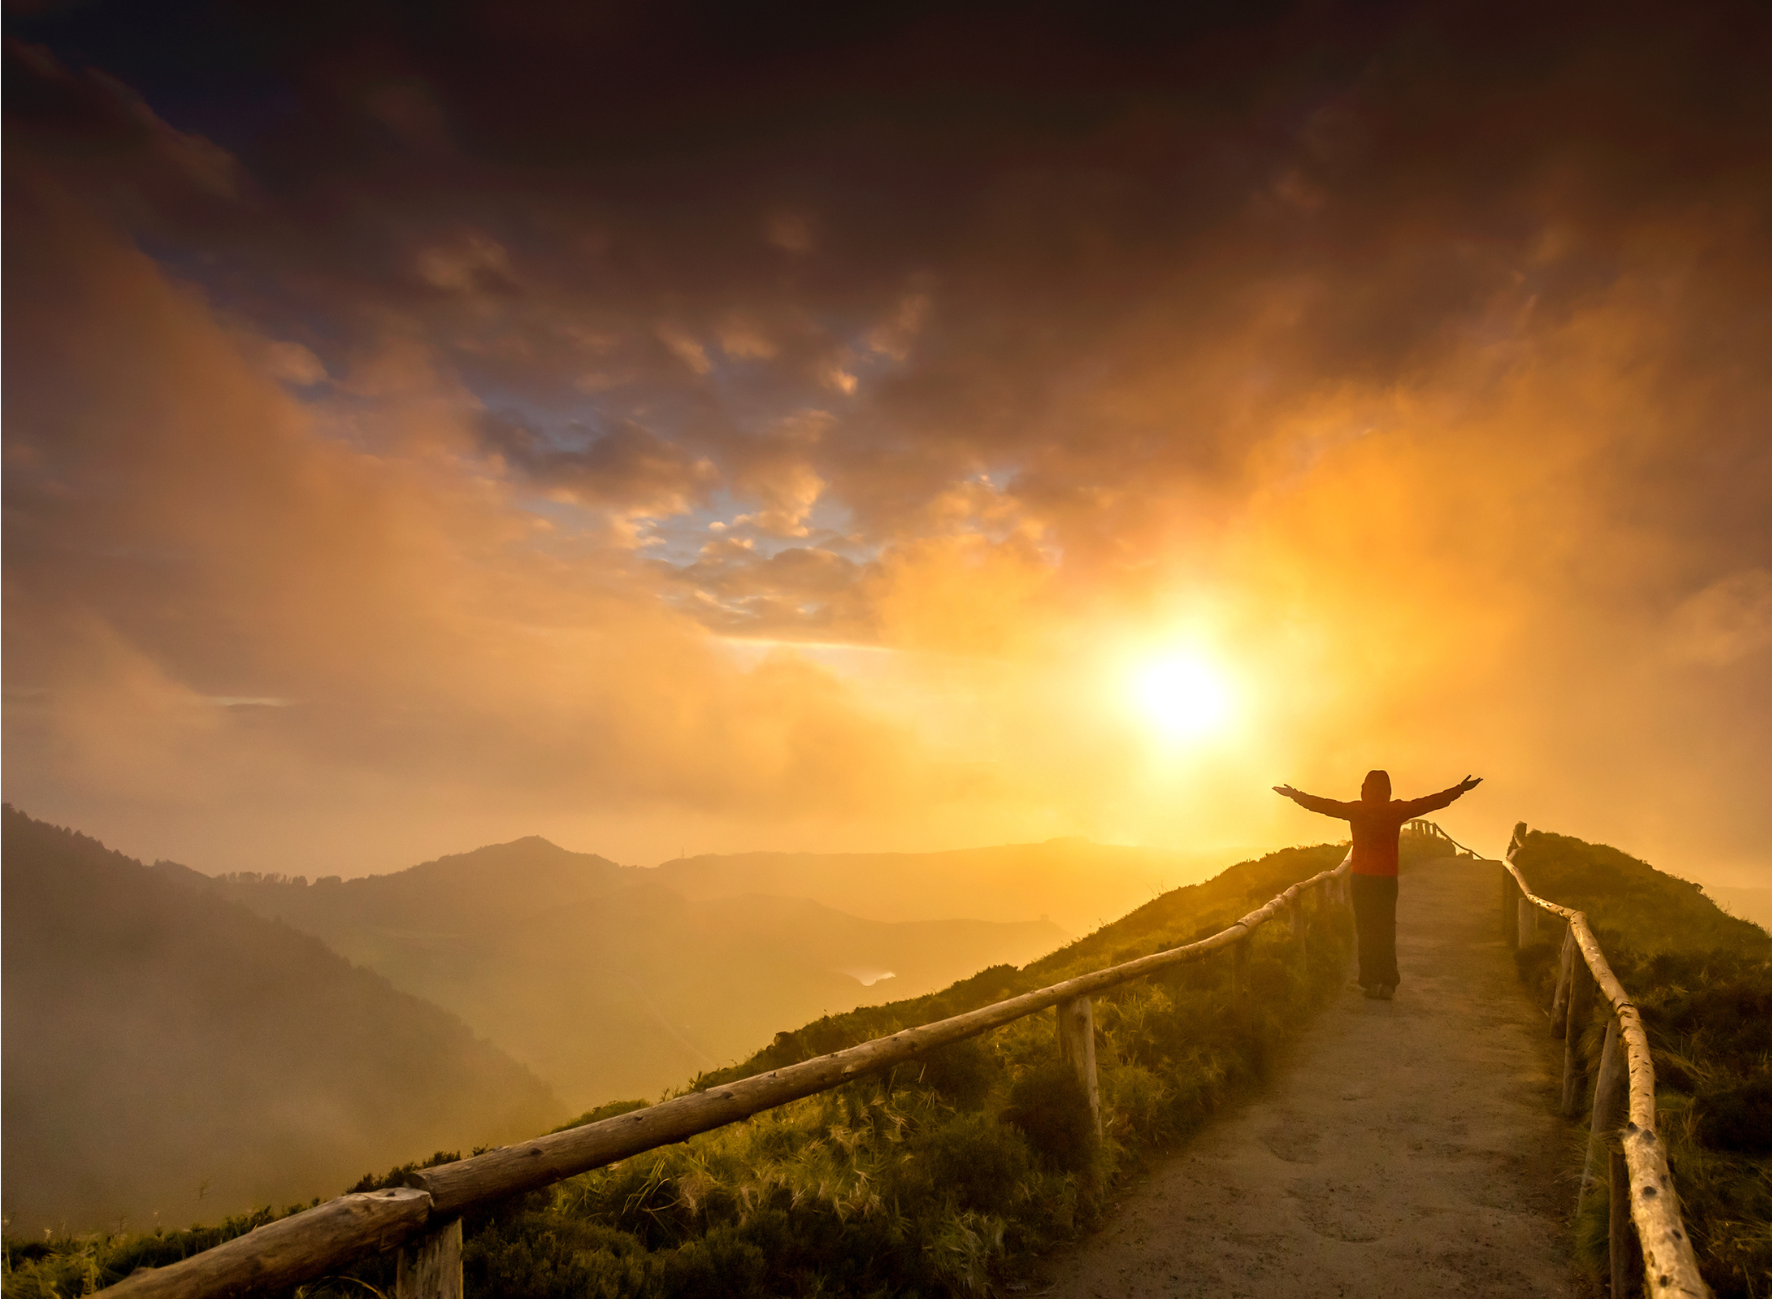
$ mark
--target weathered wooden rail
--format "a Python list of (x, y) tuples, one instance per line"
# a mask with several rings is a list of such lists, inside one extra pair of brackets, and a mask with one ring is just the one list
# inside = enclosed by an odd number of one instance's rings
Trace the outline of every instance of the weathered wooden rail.
[(1655, 1080), (1648, 1040), (1637, 1010), (1614, 975), (1582, 912), (1556, 905), (1532, 893), (1514, 859), (1527, 834), (1524, 822), (1515, 827), (1501, 875), (1501, 916), (1504, 935), (1514, 949), (1535, 942), (1542, 928), (1563, 924), (1559, 979), (1552, 1004), (1550, 1032), (1565, 1040), (1562, 1105), (1565, 1116), (1576, 1117), (1585, 1091), (1579, 1037), (1592, 1016), (1597, 989), (1609, 1006), (1608, 1024), (1593, 1095), (1588, 1153), (1580, 1194), (1585, 1196), (1601, 1151), (1607, 1160), (1610, 1198), (1609, 1242), (1612, 1297), (1622, 1299), (1631, 1292), (1631, 1229), (1637, 1234), (1647, 1292), (1654, 1299), (1694, 1296), (1710, 1299), (1679, 1209), (1663, 1143), (1656, 1130)]
[(1408, 821), (1403, 828), (1403, 832), (1441, 841), (1450, 845), (1454, 850), (1452, 855), (1477, 858), (1479, 854), (1454, 839), (1434, 822), (1422, 819)]
[(336, 1271), (362, 1254), (400, 1248), (395, 1299), (462, 1299), (461, 1214), (480, 1206), (686, 1139), (922, 1056), (934, 1049), (986, 1032), (1055, 1006), (1061, 1056), (1075, 1067), (1100, 1132), (1091, 995), (1230, 948), (1233, 961), (1233, 1002), (1238, 1016), (1249, 1015), (1248, 950), (1257, 929), (1284, 914), (1290, 921), (1290, 939), (1302, 946), (1309, 936), (1303, 902), (1315, 892), (1318, 908), (1349, 905), (1348, 861), (1293, 885), (1212, 937), (1096, 971), (940, 1021), (874, 1039), (825, 1056), (661, 1102), (653, 1106), (412, 1173), (407, 1187), (345, 1196), (275, 1222), (174, 1264), (138, 1271), (102, 1292), (112, 1299), (230, 1299), (245, 1292), (287, 1289)]

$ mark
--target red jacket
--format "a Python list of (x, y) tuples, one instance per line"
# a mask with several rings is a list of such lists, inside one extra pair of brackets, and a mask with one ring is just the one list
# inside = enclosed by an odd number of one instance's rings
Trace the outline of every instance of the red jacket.
[(1404, 823), (1425, 813), (1449, 806), (1464, 791), (1460, 785), (1414, 800), (1364, 801), (1343, 802), (1294, 791), (1294, 800), (1309, 810), (1350, 822), (1352, 830), (1352, 873), (1393, 877), (1398, 874), (1398, 845), (1400, 829)]

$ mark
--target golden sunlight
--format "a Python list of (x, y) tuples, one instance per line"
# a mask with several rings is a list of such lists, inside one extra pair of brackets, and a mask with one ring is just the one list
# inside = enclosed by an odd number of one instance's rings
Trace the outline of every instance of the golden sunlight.
[(1134, 671), (1130, 698), (1147, 723), (1169, 740), (1198, 739), (1222, 730), (1233, 714), (1233, 694), (1225, 675), (1206, 660), (1194, 654), (1171, 654), (1145, 663)]

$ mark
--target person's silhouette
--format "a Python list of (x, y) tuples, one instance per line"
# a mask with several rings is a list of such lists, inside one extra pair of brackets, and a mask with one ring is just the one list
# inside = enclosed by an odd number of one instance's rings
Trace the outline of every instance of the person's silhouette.
[(1392, 800), (1389, 774), (1381, 769), (1368, 772), (1358, 802), (1343, 802), (1304, 793), (1286, 784), (1273, 789), (1313, 812), (1349, 821), (1352, 831), (1351, 892), (1358, 938), (1359, 982), (1368, 997), (1390, 999), (1401, 979), (1396, 965), (1395, 937), (1399, 836), (1402, 824), (1425, 813), (1445, 807), (1482, 781), (1472, 776), (1439, 793), (1412, 800)]

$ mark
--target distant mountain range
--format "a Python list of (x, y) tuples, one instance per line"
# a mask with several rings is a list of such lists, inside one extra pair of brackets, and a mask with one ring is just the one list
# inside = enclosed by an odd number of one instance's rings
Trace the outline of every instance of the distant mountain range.
[[(1049, 919), (1005, 922), (949, 918), (887, 921), (857, 917), (812, 898), (815, 870), (777, 876), (735, 869), (724, 883), (706, 858), (655, 870), (623, 866), (533, 837), (432, 861), (401, 872), (346, 881), (239, 875), (209, 877), (165, 861), (155, 867), (169, 880), (233, 901), (323, 939), (333, 950), (455, 1013), (553, 1084), (571, 1107), (584, 1109), (617, 1097), (647, 1096), (756, 1050), (785, 1024), (935, 990), (991, 964), (1022, 964), (1057, 947), (1069, 936)], [(920, 888), (928, 873), (906, 872), (898, 891)], [(900, 910), (942, 906), (906, 897)]]
[(11, 1236), (55, 1228), (180, 1225), (250, 1208), (334, 1195), (362, 1175), (430, 1152), (521, 1139), (562, 1120), (566, 1107), (544, 1082), (448, 1013), (351, 964), (316, 940), (215, 895), (195, 892), (85, 836), (44, 824), (6, 807), (3, 820), (4, 990), (4, 1207)]
[(1077, 840), (928, 854), (747, 854), (676, 859), (655, 868), (627, 867), (530, 837), (363, 879), (202, 874), (172, 862), (142, 864), (8, 808), (5, 815), (5, 1204), (13, 1235), (50, 1226), (174, 1223), (337, 1192), (360, 1175), (430, 1152), (519, 1139), (609, 1100), (648, 1097), (755, 1053), (784, 1026), (937, 991), (992, 965), (1022, 966), (1173, 887), (1213, 874), (1208, 857), (1104, 846)]
[(959, 916), (1000, 922), (1047, 918), (1071, 934), (1085, 934), (1148, 902), (1159, 893), (1208, 878), (1243, 853), (1231, 849), (1189, 852), (1098, 844), (1078, 837), (1036, 843), (927, 853), (750, 853), (679, 858), (657, 866), (655, 876), (686, 897), (703, 900), (753, 892), (807, 898), (856, 915), (884, 921), (923, 920)]

